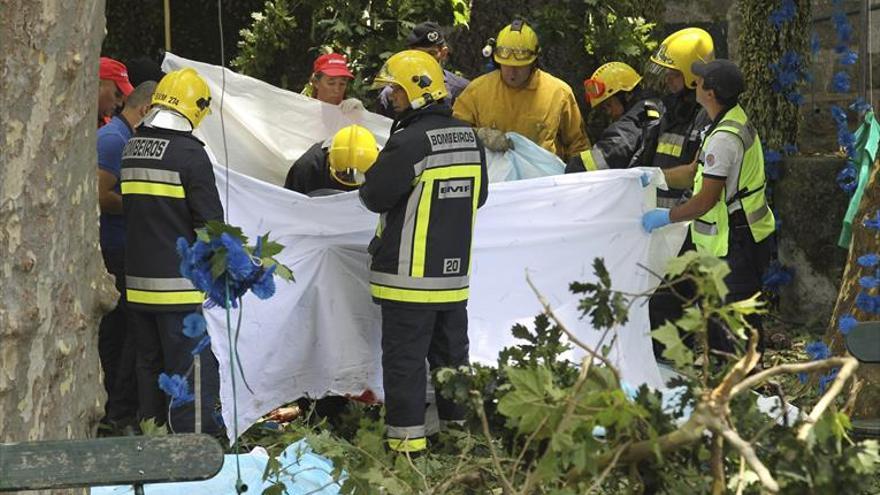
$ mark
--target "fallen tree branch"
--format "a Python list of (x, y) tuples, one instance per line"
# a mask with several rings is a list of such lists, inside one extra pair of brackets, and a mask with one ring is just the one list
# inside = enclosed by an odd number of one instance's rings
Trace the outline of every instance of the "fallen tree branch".
[(724, 455), (723, 451), (724, 437), (716, 433), (713, 437), (711, 447), (711, 458), (710, 462), (712, 477), (713, 477), (711, 491), (712, 495), (723, 495), (726, 487), (724, 467)]
[(617, 464), (621, 454), (632, 442), (627, 442), (620, 446), (616, 451), (609, 464), (605, 468), (598, 478), (592, 483), (585, 493), (587, 495), (600, 488), (601, 484), (611, 472)]
[(558, 325), (571, 341), (583, 349), (594, 358), (599, 360), (612, 371), (618, 383), (620, 383), (620, 376), (618, 371), (614, 365), (604, 356), (597, 352), (577, 338), (556, 315), (547, 299), (541, 294), (532, 281), (526, 272), (526, 281), (533, 291), (547, 315)]
[(798, 432), (797, 438), (802, 441), (806, 440), (811, 430), (819, 418), (831, 404), (843, 388), (844, 384), (858, 367), (858, 360), (852, 357), (842, 357), (843, 364), (840, 368), (838, 373), (831, 385), (810, 413), (805, 419)]
[(710, 427), (717, 434), (719, 434), (735, 448), (742, 456), (750, 467), (757, 475), (764, 488), (773, 493), (777, 493), (780, 487), (767, 468), (758, 457), (751, 444), (743, 439), (734, 429), (723, 423), (719, 419), (715, 419)]
[(492, 461), (496, 471), (503, 485), (503, 491), (504, 495), (513, 495), (516, 491), (506, 476), (500, 462), (489, 427), (485, 411), (481, 400), (475, 400), (477, 413), (481, 422), (482, 430), (492, 457)]
[(746, 378), (742, 381), (732, 387), (730, 394), (731, 398), (747, 390), (749, 390), (763, 383), (771, 377), (783, 374), (791, 374), (829, 369), (835, 367), (842, 367), (851, 360), (857, 364), (856, 359), (849, 357), (833, 357), (822, 360), (805, 363), (795, 363), (778, 365), (755, 374)]

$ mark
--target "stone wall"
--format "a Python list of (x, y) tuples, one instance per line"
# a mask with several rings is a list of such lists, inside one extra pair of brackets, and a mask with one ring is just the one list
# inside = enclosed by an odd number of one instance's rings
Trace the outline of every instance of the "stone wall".
[(843, 159), (835, 157), (815, 156), (799, 156), (787, 158), (781, 166), (782, 177), (775, 187), (773, 193), (774, 208), (780, 223), (778, 236), (780, 261), (796, 271), (791, 285), (783, 287), (780, 294), (780, 312), (783, 320), (813, 329), (824, 329), (828, 324), (842, 278), (848, 250), (836, 246), (843, 219), (850, 197), (840, 189), (835, 180), (837, 172), (843, 165)]

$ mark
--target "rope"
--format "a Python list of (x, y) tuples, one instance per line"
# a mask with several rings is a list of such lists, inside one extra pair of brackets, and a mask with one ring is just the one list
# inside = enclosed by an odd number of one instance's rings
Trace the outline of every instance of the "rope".
[[(240, 444), (238, 440), (238, 432), (237, 395), (234, 363), (237, 351), (233, 345), (231, 321), (231, 306), (229, 280), (225, 278), (225, 305), (227, 334), (229, 350), (229, 365), (231, 380), (233, 411), (233, 448), (236, 466), (236, 494), (242, 494), (248, 490), (247, 485), (242, 482), (240, 464)], [(230, 195), (229, 188), (229, 167), (228, 150), (225, 129), (225, 122), (223, 110), (224, 105), (226, 80), (225, 75), (225, 49), (223, 33), (222, 12), (222, 0), (217, 0), (217, 11), (221, 66), (221, 89), (219, 113), (221, 125), (221, 133), (223, 146), (225, 177), (225, 203), (224, 214), (225, 222), (229, 224), (229, 199)], [(236, 341), (239, 329), (236, 328)]]

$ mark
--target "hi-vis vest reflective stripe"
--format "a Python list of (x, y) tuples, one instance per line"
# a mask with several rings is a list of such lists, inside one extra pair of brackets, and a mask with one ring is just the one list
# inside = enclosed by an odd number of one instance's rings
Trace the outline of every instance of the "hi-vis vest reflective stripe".
[(203, 293), (197, 290), (187, 278), (164, 278), (138, 277), (126, 275), (126, 296), (128, 302), (150, 305), (175, 305), (202, 304), (205, 298)]
[[(470, 263), (468, 263), (466, 274), (461, 276), (437, 277), (425, 276), (428, 231), (432, 208), (438, 206), (432, 203), (447, 199), (468, 197), (472, 200), (471, 226), (474, 225), (481, 187), (481, 159), (479, 150), (457, 151), (428, 156), (414, 166), (413, 189), (407, 201), (400, 239), (397, 274), (370, 271), (371, 294), (374, 298), (401, 302), (433, 304), (462, 302), (468, 299)], [(432, 199), (435, 186), (439, 187), (437, 199)], [(461, 267), (456, 266), (450, 273), (460, 273)]]
[(728, 199), (727, 191), (723, 189), (721, 198), (707, 213), (692, 222), (691, 231), (693, 241), (699, 250), (721, 257), (728, 255), (729, 229), (729, 207), (739, 201), (744, 212), (755, 242), (760, 242), (775, 231), (775, 217), (766, 202), (765, 193), (766, 180), (764, 173), (764, 163), (762, 146), (758, 135), (750, 125), (743, 109), (738, 105), (726, 113), (720, 122), (703, 142), (694, 183), (694, 195), (700, 192), (703, 181), (703, 159), (706, 145), (717, 132), (726, 132), (734, 134), (742, 140), (744, 153), (739, 175), (738, 190)]
[(594, 147), (580, 153), (580, 157), (585, 167), (586, 171), (593, 171), (607, 169), (608, 166), (604, 156), (602, 155), (601, 151)]
[(121, 182), (120, 187), (122, 195), (133, 194), (167, 197), (181, 199), (185, 198), (185, 192), (178, 172), (166, 170), (145, 168), (122, 168), (121, 173)]

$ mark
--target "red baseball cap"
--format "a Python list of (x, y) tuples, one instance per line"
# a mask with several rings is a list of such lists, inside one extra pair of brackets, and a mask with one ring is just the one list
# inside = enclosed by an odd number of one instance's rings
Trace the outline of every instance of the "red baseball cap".
[(333, 77), (342, 76), (354, 79), (353, 75), (350, 71), (347, 65), (347, 59), (343, 54), (331, 53), (322, 55), (316, 59), (313, 65), (313, 73), (322, 73), (328, 76)]
[(127, 97), (134, 89), (128, 78), (128, 72), (126, 66), (122, 63), (116, 60), (106, 57), (101, 57), (99, 68), (99, 79), (106, 80), (110, 80), (114, 81), (118, 89)]

